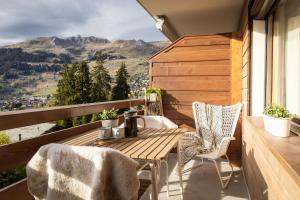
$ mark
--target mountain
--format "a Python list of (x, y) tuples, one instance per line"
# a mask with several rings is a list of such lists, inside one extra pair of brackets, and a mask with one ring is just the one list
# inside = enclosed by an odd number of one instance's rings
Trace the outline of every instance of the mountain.
[(131, 79), (132, 90), (137, 90), (141, 87), (147, 84), (148, 66), (148, 58), (169, 44), (169, 42), (165, 41), (146, 42), (142, 40), (117, 40), (113, 41), (103, 38), (98, 38), (93, 36), (87, 37), (76, 36), (74, 37), (62, 38), (54, 37), (41, 37), (15, 44), (0, 47), (0, 100), (8, 99), (14, 96), (18, 97), (24, 95), (46, 95), (54, 92), (59, 78), (59, 72), (62, 64), (67, 64), (73, 61), (85, 60), (89, 62), (90, 66), (93, 67), (95, 63), (95, 54), (100, 51), (103, 55), (105, 59), (105, 65), (113, 77), (121, 62), (126, 62)]

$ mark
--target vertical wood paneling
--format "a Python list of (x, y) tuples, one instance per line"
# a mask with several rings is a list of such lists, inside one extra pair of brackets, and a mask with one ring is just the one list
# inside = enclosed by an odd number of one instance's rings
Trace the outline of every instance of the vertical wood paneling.
[(245, 6), (243, 13), (241, 29), (242, 45), (242, 93), (243, 115), (248, 116), (246, 115), (250, 115), (250, 59), (251, 45), (250, 36), (251, 36), (249, 20), (248, 7), (248, 3), (246, 3)]
[[(237, 104), (235, 103), (241, 102), (242, 96), (242, 40), (241, 36), (237, 33), (233, 33), (232, 35), (231, 44), (231, 104)], [(230, 158), (234, 160), (241, 160), (242, 150), (241, 148), (242, 144), (242, 118), (240, 117), (237, 124), (236, 128), (235, 135), (236, 140), (232, 141), (229, 146)]]

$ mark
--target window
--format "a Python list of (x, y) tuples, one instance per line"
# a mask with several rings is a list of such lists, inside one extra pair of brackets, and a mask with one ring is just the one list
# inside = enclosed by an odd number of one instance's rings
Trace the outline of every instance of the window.
[(284, 106), (291, 112), (300, 116), (300, 0), (282, 0), (277, 6), (271, 15), (273, 19), (272, 30), (273, 34), (272, 57), (271, 82), (270, 91), (271, 102)]

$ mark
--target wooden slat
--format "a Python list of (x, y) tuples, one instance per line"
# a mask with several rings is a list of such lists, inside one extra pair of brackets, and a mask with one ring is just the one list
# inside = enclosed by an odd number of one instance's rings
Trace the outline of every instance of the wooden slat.
[(169, 91), (165, 92), (163, 100), (163, 104), (166, 105), (178, 105), (180, 109), (182, 105), (183, 106), (190, 106), (191, 109), (192, 102), (197, 101), (218, 105), (229, 105), (231, 102), (231, 93), (229, 92), (223, 92), (203, 91), (196, 90), (194, 91)]
[(98, 129), (94, 130), (94, 129), (92, 130), (77, 136), (74, 136), (65, 140), (60, 141), (60, 143), (63, 143), (69, 145), (88, 145), (92, 143), (94, 141), (99, 137), (99, 133)]
[(0, 112), (0, 130), (4, 130), (14, 128), (37, 124), (47, 122), (51, 122), (57, 120), (79, 116), (87, 115), (99, 112), (104, 109), (119, 108), (128, 108), (132, 106), (136, 106), (145, 104), (143, 99), (132, 99), (134, 100), (129, 100), (113, 101), (97, 103), (85, 104), (67, 106), (53, 107), (47, 108), (35, 109), (20, 111)]
[(211, 76), (210, 77), (206, 77), (204, 80), (199, 77), (195, 77), (195, 79), (198, 78), (198, 80), (192, 80), (192, 78), (189, 80), (187, 77), (184, 81), (184, 78), (180, 78), (168, 77), (163, 80), (162, 81), (162, 76), (159, 81), (157, 77), (152, 81), (152, 85), (155, 87), (159, 87), (163, 90), (171, 91), (182, 90), (187, 91), (191, 90), (196, 91), (194, 90), (207, 91), (224, 91), (222, 92), (230, 91), (230, 81), (229, 77), (223, 77), (225, 78)]
[(193, 111), (191, 106), (182, 106), (179, 108), (174, 107), (167, 105), (169, 106), (165, 106), (164, 113), (166, 117), (172, 117), (173, 119), (190, 118), (188, 119), (193, 120)]
[(34, 199), (30, 194), (27, 188), (27, 179), (23, 179), (4, 188), (0, 189), (0, 199), (3, 200), (34, 200)]
[(163, 146), (162, 147), (161, 143), (165, 137), (170, 135), (176, 130), (172, 130), (173, 129), (169, 130), (163, 130), (159, 132), (156, 136), (156, 137), (151, 138), (151, 142), (150, 140), (144, 147), (142, 147), (131, 156), (137, 156), (139, 158), (143, 159), (147, 158), (148, 159), (147, 155), (156, 149), (156, 150), (160, 150)]
[(152, 76), (191, 76), (200, 75), (204, 76), (205, 75), (230, 75), (230, 60), (220, 60), (216, 61), (207, 61), (191, 62), (187, 62), (165, 63), (153, 63), (152, 72)]
[(186, 129), (182, 129), (178, 131), (177, 131), (172, 139), (172, 140), (169, 141), (168, 145), (166, 145), (164, 149), (155, 156), (155, 159), (160, 159), (165, 158), (165, 157), (170, 150), (171, 149), (177, 144), (179, 140), (186, 131)]
[(81, 134), (82, 133), (96, 128), (100, 126), (99, 121), (94, 123), (88, 124), (55, 132), (43, 135), (42, 136), (30, 139), (15, 143), (0, 146), (0, 171), (9, 169), (18, 165), (23, 165), (27, 163), (40, 147), (46, 144), (57, 142), (66, 138)]
[[(177, 133), (181, 132), (181, 130), (180, 129), (176, 129), (170, 134), (166, 134), (161, 137), (159, 145), (162, 148), (154, 148), (150, 151), (149, 152), (145, 152), (146, 157), (151, 160), (163, 158), (164, 157), (160, 157), (164, 155), (165, 154), (161, 153), (164, 149), (165, 147), (169, 148), (169, 147), (173, 148), (172, 144), (170, 145), (169, 143), (176, 137)], [(160, 154), (162, 155), (159, 155)]]
[(219, 36), (215, 37), (206, 37), (204, 36), (202, 37), (187, 38), (184, 40), (182, 40), (178, 42), (177, 46), (181, 47), (188, 46), (199, 46), (201, 45), (206, 46), (215, 45), (226, 44), (230, 44), (230, 36), (228, 37)]
[(162, 54), (159, 58), (157, 57), (153, 58), (152, 62), (161, 62), (161, 60), (164, 60), (164, 62), (177, 62), (182, 61), (180, 62), (189, 61), (187, 62), (194, 61), (202, 61), (207, 60), (205, 61), (214, 60), (225, 60), (230, 59), (230, 51), (229, 47), (226, 51), (226, 49), (205, 50), (190, 50), (190, 52), (187, 48), (186, 51), (170, 53), (166, 54)]
[(216, 50), (226, 50), (230, 49), (230, 44), (216, 44), (212, 45), (204, 45), (190, 46), (182, 45), (184, 46), (178, 45), (174, 46), (174, 47), (169, 49), (166, 53), (170, 54), (171, 53), (188, 52), (186, 51), (191, 52), (205, 51)]
[[(151, 132), (147, 133), (146, 137), (138, 138), (137, 137), (136, 141), (129, 146), (122, 150), (122, 152), (130, 156), (133, 152), (144, 145), (149, 141), (152, 137), (161, 132), (161, 129), (153, 129)], [(139, 158), (137, 157), (132, 157), (135, 158)]]
[[(127, 142), (121, 142), (116, 146), (114, 147), (117, 149), (121, 151), (122, 151), (128, 147), (128, 146), (133, 144), (134, 142), (134, 140)], [(154, 133), (156, 132), (152, 130), (154, 129), (147, 129), (138, 133), (140, 135), (138, 136), (143, 136), (147, 137), (148, 133), (150, 137), (152, 133)]]

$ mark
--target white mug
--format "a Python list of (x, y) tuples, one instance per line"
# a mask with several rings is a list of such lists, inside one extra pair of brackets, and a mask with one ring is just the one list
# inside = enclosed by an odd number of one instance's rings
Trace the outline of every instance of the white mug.
[(118, 127), (116, 128), (112, 128), (112, 133), (113, 137), (117, 139), (122, 138), (126, 137), (125, 136), (125, 129), (123, 128)]
[(107, 139), (111, 138), (111, 127), (100, 127), (99, 130), (99, 138), (102, 139)]

